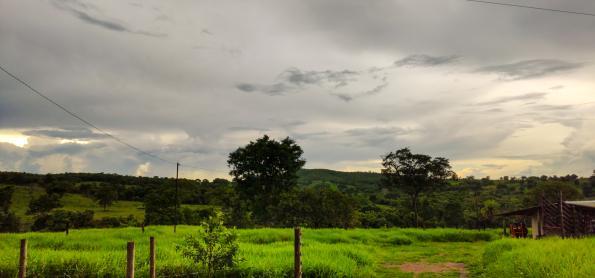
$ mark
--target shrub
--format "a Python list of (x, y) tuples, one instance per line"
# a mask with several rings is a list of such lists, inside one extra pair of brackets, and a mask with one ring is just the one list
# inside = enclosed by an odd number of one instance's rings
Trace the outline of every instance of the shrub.
[(18, 218), (15, 214), (15, 213), (8, 211), (6, 212), (0, 211), (0, 232), (18, 232), (20, 227), (20, 218)]
[(178, 245), (177, 248), (181, 252), (184, 257), (192, 259), (196, 263), (200, 263), (208, 277), (213, 277), (214, 274), (220, 271), (230, 269), (235, 267), (239, 261), (237, 256), (239, 247), (237, 240), (237, 234), (234, 229), (229, 229), (225, 227), (219, 217), (210, 217), (207, 221), (202, 224), (196, 237), (190, 234), (185, 237), (184, 241), (185, 245)]

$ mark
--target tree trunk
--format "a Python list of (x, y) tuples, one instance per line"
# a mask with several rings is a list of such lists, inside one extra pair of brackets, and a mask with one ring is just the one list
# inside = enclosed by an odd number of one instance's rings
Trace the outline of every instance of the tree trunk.
[(418, 208), (417, 203), (418, 197), (418, 193), (414, 193), (416, 194), (412, 195), (413, 208), (414, 208), (415, 227), (417, 228), (419, 227), (418, 214)]

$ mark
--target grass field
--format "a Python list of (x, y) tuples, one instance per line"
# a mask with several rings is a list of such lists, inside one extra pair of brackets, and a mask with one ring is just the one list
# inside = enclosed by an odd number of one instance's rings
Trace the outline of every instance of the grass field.
[[(486, 241), (496, 238), (495, 232), (482, 232), (448, 229), (430, 229), (426, 230), (404, 229), (321, 229), (317, 230), (305, 229), (303, 233), (303, 268), (305, 277), (354, 277), (395, 276), (410, 277), (410, 274), (400, 272), (395, 266), (403, 262), (424, 260), (430, 257), (429, 262), (452, 261), (472, 265), (478, 263), (479, 253)], [(76, 277), (98, 276), (103, 277), (120, 277), (124, 275), (126, 241), (133, 240), (137, 243), (137, 261), (136, 266), (139, 277), (146, 277), (148, 270), (148, 236), (156, 236), (158, 251), (157, 256), (159, 276), (186, 275), (197, 271), (190, 261), (181, 257), (174, 247), (181, 242), (184, 234), (196, 231), (197, 227), (187, 226), (180, 226), (176, 235), (171, 227), (161, 226), (147, 227), (145, 234), (137, 228), (71, 230), (68, 236), (63, 233), (46, 233), (0, 234), (0, 277), (14, 277), (17, 267), (19, 239), (26, 237), (29, 241), (29, 277), (65, 276)], [(292, 272), (293, 256), (293, 231), (289, 229), (248, 229), (238, 231), (240, 238), (240, 252), (243, 259), (237, 270), (227, 274), (233, 276), (262, 277), (288, 276)], [(459, 275), (447, 272), (442, 275)]]
[[(554, 238), (537, 240), (499, 239), (496, 230), (483, 232), (451, 229), (316, 229), (303, 229), (303, 269), (305, 277), (541, 277), (595, 277), (595, 238), (564, 240)], [(197, 227), (180, 225), (176, 235), (169, 226), (151, 226), (143, 233), (137, 228), (71, 230), (68, 236), (63, 233), (0, 234), (0, 277), (15, 277), (17, 268), (19, 240), (26, 237), (29, 242), (29, 277), (124, 277), (126, 249), (126, 242), (132, 240), (136, 241), (136, 270), (139, 277), (146, 277), (148, 272), (148, 236), (155, 236), (157, 243), (157, 265), (159, 277), (190, 276), (199, 270), (190, 261), (181, 257), (174, 247), (182, 242), (183, 235), (196, 231)], [(240, 256), (244, 259), (236, 269), (226, 274), (227, 277), (287, 277), (291, 275), (293, 265), (293, 231), (289, 229), (247, 229), (238, 231), (240, 242)]]

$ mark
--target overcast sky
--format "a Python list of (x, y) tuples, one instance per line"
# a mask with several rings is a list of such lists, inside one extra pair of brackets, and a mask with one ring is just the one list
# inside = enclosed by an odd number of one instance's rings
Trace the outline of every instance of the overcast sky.
[[(293, 137), (304, 150), (307, 168), (380, 171), (380, 155), (407, 146), (414, 152), (449, 158), (458, 175), (484, 177), (567, 174), (590, 175), (595, 165), (595, 17), (480, 4), (461, 0), (319, 1), (214, 1), (63, 1), (0, 0), (0, 64), (51, 98), (96, 125), (138, 147), (166, 159), (204, 168), (181, 167), (181, 176), (196, 178), (227, 177), (227, 153), (267, 133), (273, 138)], [(38, 172), (113, 172), (121, 174), (175, 176), (175, 166), (137, 153), (89, 128), (0, 72), (0, 170)], [(595, 13), (595, 0), (519, 0), (514, 3), (590, 13)]]

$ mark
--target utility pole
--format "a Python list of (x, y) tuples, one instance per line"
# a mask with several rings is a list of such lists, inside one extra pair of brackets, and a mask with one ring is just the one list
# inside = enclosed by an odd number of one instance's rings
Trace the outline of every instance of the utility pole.
[(175, 194), (175, 216), (174, 233), (176, 233), (177, 223), (178, 225), (179, 211), (179, 203), (178, 190), (179, 192), (178, 185), (178, 176), (180, 163), (178, 161), (176, 164), (176, 174), (175, 185), (176, 189)]

